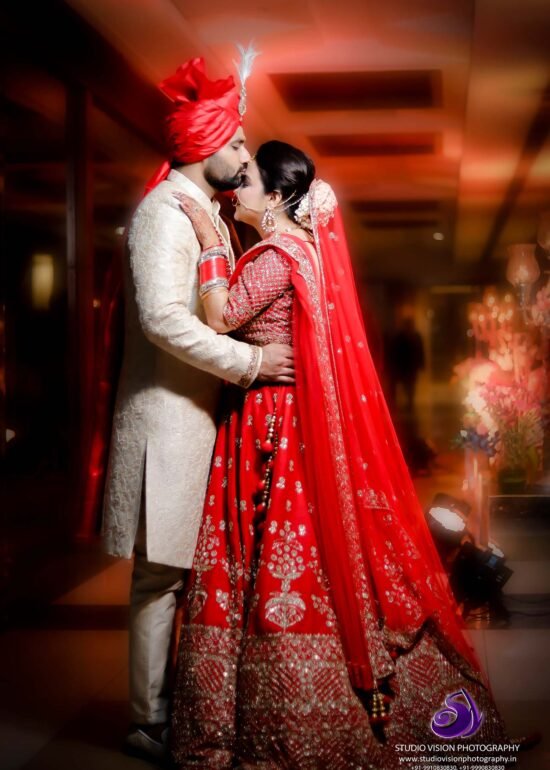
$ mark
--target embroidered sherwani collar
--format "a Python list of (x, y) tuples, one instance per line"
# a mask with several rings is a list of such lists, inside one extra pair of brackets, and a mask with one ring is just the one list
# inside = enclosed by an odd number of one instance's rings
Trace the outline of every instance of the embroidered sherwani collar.
[(169, 173), (167, 178), (175, 184), (176, 186), (195, 200), (216, 220), (219, 216), (220, 204), (216, 199), (211, 200), (201, 188), (179, 171), (172, 169)]

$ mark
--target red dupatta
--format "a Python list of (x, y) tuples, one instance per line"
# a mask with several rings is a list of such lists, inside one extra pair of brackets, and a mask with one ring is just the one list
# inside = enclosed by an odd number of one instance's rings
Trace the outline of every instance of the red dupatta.
[(318, 263), (299, 239), (288, 235), (277, 235), (253, 247), (238, 263), (231, 280), (233, 284), (246, 264), (267, 248), (274, 248), (290, 260), (296, 300), (293, 319), (296, 366), (296, 398), (303, 434), (307, 480), (314, 507), (313, 517), (319, 543), (321, 562), (328, 579), (352, 685), (368, 690), (395, 671), (395, 655), (413, 645), (425, 624), (429, 624), (443, 652), (468, 676), (489, 687), (474, 650), (463, 635), (464, 624), (434, 544), (398, 442), (390, 416), (369, 351), (341, 217), (331, 187), (316, 179), (309, 191), (309, 211)]

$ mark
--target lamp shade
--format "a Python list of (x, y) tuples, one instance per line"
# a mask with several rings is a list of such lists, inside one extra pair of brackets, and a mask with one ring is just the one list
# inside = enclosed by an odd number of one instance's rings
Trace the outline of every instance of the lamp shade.
[(540, 268), (535, 255), (536, 244), (513, 244), (508, 247), (508, 262), (506, 276), (508, 281), (515, 286), (530, 286), (535, 283), (540, 275)]

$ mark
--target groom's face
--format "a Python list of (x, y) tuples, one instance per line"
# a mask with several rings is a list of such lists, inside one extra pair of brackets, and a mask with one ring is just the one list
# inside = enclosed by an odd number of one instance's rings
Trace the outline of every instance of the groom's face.
[(204, 175), (207, 182), (215, 189), (219, 191), (235, 190), (241, 183), (242, 178), (246, 170), (246, 165), (251, 158), (245, 146), (245, 137), (242, 127), (239, 127), (229, 143), (220, 150), (205, 160), (204, 165)]

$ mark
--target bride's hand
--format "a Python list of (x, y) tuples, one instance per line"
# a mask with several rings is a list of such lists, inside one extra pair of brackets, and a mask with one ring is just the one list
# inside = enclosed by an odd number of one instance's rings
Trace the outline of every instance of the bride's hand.
[(221, 243), (221, 238), (205, 209), (201, 206), (191, 197), (181, 192), (173, 193), (178, 201), (183, 212), (187, 215), (191, 222), (202, 250), (208, 249)]

